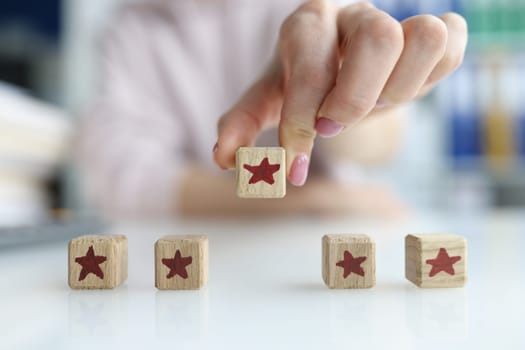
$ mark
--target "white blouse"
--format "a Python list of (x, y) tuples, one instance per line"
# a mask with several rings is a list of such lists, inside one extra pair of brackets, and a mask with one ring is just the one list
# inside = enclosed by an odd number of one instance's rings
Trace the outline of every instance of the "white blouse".
[[(205, 0), (155, 1), (151, 0), (123, 6), (101, 38), (98, 97), (83, 119), (80, 147), (83, 172), (90, 196), (104, 212), (122, 215), (149, 214), (171, 214), (175, 212), (180, 171), (190, 162), (218, 171), (213, 163), (212, 148), (217, 138), (216, 121), (230, 107), (264, 70), (274, 53), (280, 26), (284, 18), (300, 4), (302, 0)], [(276, 144), (277, 132), (273, 130), (263, 144)], [(311, 166), (316, 167), (315, 154)]]

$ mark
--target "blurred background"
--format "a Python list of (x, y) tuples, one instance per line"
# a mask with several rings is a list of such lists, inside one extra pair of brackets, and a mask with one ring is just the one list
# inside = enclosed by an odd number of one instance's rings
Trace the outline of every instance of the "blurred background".
[[(420, 13), (440, 14), (452, 10), (462, 13), (469, 21), (470, 43), (464, 66), (429, 96), (411, 108), (411, 122), (403, 150), (393, 162), (382, 169), (370, 171), (369, 176), (392, 185), (415, 207), (434, 208), (468, 212), (495, 207), (516, 207), (525, 206), (525, 59), (525, 0), (375, 0), (374, 4), (401, 19)], [(96, 72), (94, 64), (96, 34), (100, 32), (116, 7), (125, 0), (1, 0), (0, 9), (0, 225), (6, 226), (33, 223), (45, 220), (53, 210), (68, 208), (80, 211), (90, 211), (82, 192), (79, 177), (71, 163), (75, 134), (76, 117), (92, 97)]]

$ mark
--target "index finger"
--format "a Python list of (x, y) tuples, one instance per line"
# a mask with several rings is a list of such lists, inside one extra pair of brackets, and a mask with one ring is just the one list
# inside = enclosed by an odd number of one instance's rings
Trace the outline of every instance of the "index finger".
[(328, 91), (333, 87), (338, 69), (338, 45), (337, 30), (335, 18), (337, 10), (332, 3), (324, 1), (310, 1), (303, 5), (284, 22), (281, 31), (280, 45), (281, 57), (285, 75), (285, 89), (283, 106), (279, 128), (279, 134), (280, 144), (286, 149), (288, 162), (287, 167), (288, 178), (291, 184), (301, 186), (305, 183), (308, 172), (309, 162), (314, 140), (316, 135), (315, 124), (316, 115)]

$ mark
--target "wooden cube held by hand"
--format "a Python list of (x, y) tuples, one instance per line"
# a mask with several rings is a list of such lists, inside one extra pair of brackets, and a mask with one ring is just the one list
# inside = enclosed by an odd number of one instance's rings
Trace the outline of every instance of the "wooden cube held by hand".
[(286, 192), (286, 173), (285, 150), (280, 147), (242, 147), (237, 150), (236, 157), (236, 166), (237, 196), (243, 198), (281, 198), (285, 196)]
[(171, 290), (200, 289), (206, 284), (208, 276), (208, 238), (205, 236), (196, 236), (188, 235), (186, 236), (167, 236), (160, 239), (155, 243), (155, 286), (161, 290)]
[(462, 287), (466, 284), (467, 270), (467, 243), (464, 237), (448, 234), (423, 234), (421, 235), (411, 234), (406, 236), (405, 241), (405, 274), (406, 278), (418, 286), (424, 288), (441, 288)]
[(69, 268), (68, 279), (69, 286), (73, 289), (111, 289), (116, 287), (122, 283), (127, 277), (128, 271), (128, 251), (127, 238), (122, 235), (85, 235), (71, 240), (68, 247), (69, 253), (68, 264)]
[(369, 237), (365, 235), (325, 235), (322, 240), (323, 278), (326, 285), (330, 288), (342, 289), (367, 288), (372, 288), (375, 284), (375, 242)]

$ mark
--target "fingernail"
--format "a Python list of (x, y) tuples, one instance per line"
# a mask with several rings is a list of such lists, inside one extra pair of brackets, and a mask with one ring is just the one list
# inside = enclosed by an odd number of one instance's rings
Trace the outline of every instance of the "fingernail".
[(303, 186), (306, 181), (308, 170), (309, 162), (308, 158), (306, 154), (299, 154), (294, 160), (292, 164), (289, 176), (289, 180), (292, 185), (297, 186)]
[(213, 147), (213, 153), (215, 153), (218, 149), (218, 143), (217, 141)]
[(344, 125), (327, 118), (322, 117), (316, 120), (315, 128), (319, 136), (329, 138), (329, 137), (333, 137), (337, 135), (344, 129)]
[(424, 85), (428, 85), (434, 83), (435, 83), (435, 76), (432, 75), (428, 77), (424, 84)]
[(376, 109), (378, 109), (385, 108), (387, 105), (386, 101), (382, 100), (378, 100), (376, 104)]

